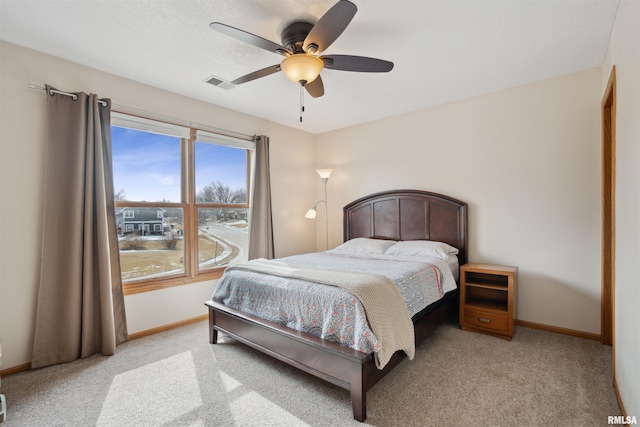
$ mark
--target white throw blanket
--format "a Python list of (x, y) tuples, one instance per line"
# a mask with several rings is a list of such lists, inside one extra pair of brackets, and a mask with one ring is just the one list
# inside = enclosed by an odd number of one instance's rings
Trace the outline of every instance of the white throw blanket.
[(415, 352), (415, 341), (413, 324), (408, 313), (405, 302), (393, 281), (384, 275), (351, 271), (319, 269), (304, 269), (294, 268), (282, 262), (263, 259), (257, 259), (251, 261), (230, 266), (226, 270), (241, 270), (252, 271), (276, 276), (302, 280), (340, 287), (347, 290), (358, 298), (362, 302), (371, 330), (381, 344), (381, 349), (375, 353), (375, 361), (378, 369), (383, 369), (397, 349), (405, 351), (409, 359), (413, 359)]

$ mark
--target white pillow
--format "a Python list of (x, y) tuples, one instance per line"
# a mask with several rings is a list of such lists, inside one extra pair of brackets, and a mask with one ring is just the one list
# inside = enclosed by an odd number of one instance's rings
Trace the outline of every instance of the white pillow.
[(418, 240), (414, 241), (402, 241), (398, 242), (389, 248), (385, 253), (385, 255), (399, 256), (424, 256), (438, 258), (446, 261), (450, 255), (456, 255), (460, 252), (458, 249), (443, 242), (423, 240)]
[(366, 254), (384, 254), (387, 249), (396, 244), (396, 241), (379, 239), (365, 238), (354, 238), (343, 243), (335, 248), (335, 250), (343, 252)]

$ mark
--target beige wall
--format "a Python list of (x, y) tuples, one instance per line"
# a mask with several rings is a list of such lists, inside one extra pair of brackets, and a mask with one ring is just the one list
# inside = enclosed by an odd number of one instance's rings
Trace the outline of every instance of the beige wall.
[(640, 307), (640, 276), (639, 272), (640, 248), (640, 45), (640, 1), (622, 0), (620, 3), (606, 58), (602, 68), (602, 97), (613, 66), (615, 65), (617, 78), (616, 169), (616, 201), (615, 318), (615, 358), (616, 380), (622, 400), (628, 415), (640, 418), (640, 370), (638, 366), (640, 359), (640, 334), (638, 330)]
[[(46, 92), (27, 88), (28, 83), (53, 85), (61, 90), (92, 92), (111, 99), (115, 104), (247, 134), (264, 134), (270, 136), (276, 256), (281, 256), (314, 250), (314, 224), (304, 219), (303, 214), (313, 202), (315, 156), (313, 135), (164, 91), (0, 41), (0, 175), (0, 223), (2, 230), (0, 265), (0, 324), (3, 349), (2, 370), (30, 362), (39, 273), (44, 156), (46, 136)], [(214, 282), (203, 282), (164, 290), (127, 296), (125, 300), (130, 334), (206, 314), (203, 302), (211, 296)]]
[[(335, 168), (329, 184), (331, 246), (338, 244), (342, 237), (341, 207), (350, 201), (370, 193), (390, 189), (415, 188), (448, 194), (469, 203), (470, 260), (519, 266), (518, 319), (596, 334), (600, 334), (600, 111), (600, 69), (593, 69), (570, 75), (320, 135), (317, 144), (317, 166)], [(324, 223), (318, 223), (319, 237), (324, 235)], [(324, 239), (318, 238), (318, 247), (324, 247)]]

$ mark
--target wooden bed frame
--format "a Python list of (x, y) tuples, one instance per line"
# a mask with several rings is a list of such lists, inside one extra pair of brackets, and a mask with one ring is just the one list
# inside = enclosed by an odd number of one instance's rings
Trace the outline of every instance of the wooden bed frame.
[[(376, 368), (373, 354), (365, 353), (244, 313), (213, 301), (204, 303), (209, 307), (209, 341), (216, 345), (218, 332), (222, 333), (304, 371), (350, 391), (354, 417), (358, 422), (366, 419), (366, 392), (398, 364), (405, 356), (404, 352), (398, 350), (382, 371)], [(464, 264), (467, 259), (467, 206), (464, 202), (439, 194), (415, 190), (400, 190), (377, 193), (357, 200), (344, 207), (344, 241), (359, 237), (368, 237), (398, 240), (433, 240), (445, 242), (460, 249), (459, 264)], [(457, 291), (435, 304), (428, 314), (418, 320), (414, 317), (416, 345), (421, 342), (443, 322), (447, 314), (450, 301), (457, 304)]]

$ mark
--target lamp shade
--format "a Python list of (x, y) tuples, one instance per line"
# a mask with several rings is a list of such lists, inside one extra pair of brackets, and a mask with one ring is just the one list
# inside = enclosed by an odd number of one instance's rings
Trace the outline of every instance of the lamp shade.
[(302, 53), (291, 55), (282, 60), (280, 66), (282, 70), (289, 79), (295, 83), (298, 83), (302, 81), (309, 83), (316, 79), (324, 66), (324, 62), (319, 58), (315, 56)]
[(310, 208), (305, 215), (305, 218), (310, 219), (315, 219), (316, 217), (316, 213), (317, 213), (315, 208)]
[(332, 169), (318, 169), (317, 172), (320, 176), (320, 177), (324, 179), (328, 179), (330, 176), (332, 172)]

